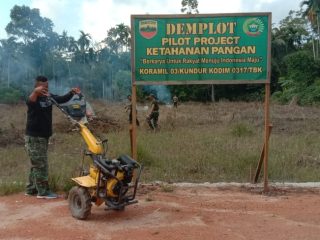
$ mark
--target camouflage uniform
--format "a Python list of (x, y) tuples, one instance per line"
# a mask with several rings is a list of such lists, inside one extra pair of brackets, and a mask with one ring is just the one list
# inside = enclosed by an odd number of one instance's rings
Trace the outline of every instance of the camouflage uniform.
[(178, 106), (178, 98), (179, 97), (175, 96), (173, 98), (173, 105), (176, 109)]
[[(126, 108), (129, 110), (129, 123), (132, 124), (132, 103), (131, 103), (129, 104), (128, 104)], [(140, 124), (139, 120), (138, 119), (136, 115), (136, 125), (139, 126)], [(136, 113), (137, 115), (137, 111), (136, 109)]]
[[(45, 96), (38, 96), (36, 101), (33, 102), (28, 98), (26, 103), (28, 107), (27, 118), (25, 142), (26, 149), (30, 159), (31, 167), (29, 175), (29, 182), (26, 188), (26, 194), (31, 195), (45, 196), (50, 194), (48, 183), (48, 160), (47, 158), (48, 142), (49, 139), (52, 134), (52, 102)], [(62, 96), (52, 95), (51, 93), (51, 97), (59, 103), (63, 103), (69, 101), (74, 94), (71, 91), (67, 94)]]
[(25, 143), (26, 149), (31, 161), (31, 167), (29, 175), (29, 183), (26, 188), (26, 193), (33, 195), (37, 194), (40, 195), (45, 195), (49, 191), (48, 178), (48, 161), (47, 156), (48, 142), (48, 138), (39, 137), (25, 136)]
[(158, 125), (159, 111), (159, 105), (157, 101), (155, 100), (153, 100), (151, 105), (153, 108), (153, 110), (149, 116), (148, 115), (147, 121), (150, 128), (154, 130), (157, 129)]

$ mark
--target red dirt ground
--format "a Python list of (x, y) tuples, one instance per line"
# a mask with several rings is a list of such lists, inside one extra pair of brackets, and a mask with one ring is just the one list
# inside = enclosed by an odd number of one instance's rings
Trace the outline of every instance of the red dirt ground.
[(92, 213), (88, 219), (83, 221), (72, 218), (69, 212), (67, 201), (63, 198), (55, 200), (45, 200), (26, 196), (22, 193), (10, 196), (0, 197), (0, 239), (67, 239), (95, 239), (99, 240), (118, 239), (140, 239), (192, 240), (196, 239), (253, 240), (278, 240), (282, 239), (299, 240), (303, 239), (312, 240), (320, 239), (320, 223), (319, 190), (310, 191), (302, 190), (277, 190), (273, 189), (269, 195), (262, 195), (257, 189), (239, 188), (223, 188), (199, 186), (188, 187), (174, 186), (171, 192), (165, 192), (161, 186), (145, 185), (140, 187), (138, 196), (139, 204), (128, 206), (123, 212), (111, 211), (104, 211), (104, 206), (92, 207)]

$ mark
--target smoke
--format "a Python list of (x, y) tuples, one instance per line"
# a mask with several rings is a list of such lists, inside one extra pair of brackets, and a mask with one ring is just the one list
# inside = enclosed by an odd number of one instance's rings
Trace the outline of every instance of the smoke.
[(67, 86), (66, 87), (64, 83), (63, 82), (65, 81), (61, 80), (63, 81), (58, 81), (55, 79), (49, 79), (49, 91), (54, 94), (61, 95), (63, 95), (69, 92), (71, 88), (72, 87)]
[(144, 86), (143, 88), (143, 91), (147, 94), (154, 94), (159, 101), (167, 104), (171, 102), (171, 94), (167, 86), (163, 85), (152, 85), (148, 86)]

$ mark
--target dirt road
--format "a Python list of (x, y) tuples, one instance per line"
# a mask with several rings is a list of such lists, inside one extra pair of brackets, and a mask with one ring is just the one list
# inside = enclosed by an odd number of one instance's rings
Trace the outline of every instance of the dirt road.
[(75, 220), (69, 213), (67, 201), (62, 198), (55, 200), (45, 200), (26, 196), (22, 193), (10, 196), (0, 197), (0, 239), (99, 239), (103, 240), (112, 239), (167, 239), (185, 240), (204, 239), (245, 240), (283, 239), (298, 240), (302, 239), (313, 240), (320, 239), (320, 210), (319, 205), (320, 199), (318, 190), (274, 190), (267, 196), (260, 193), (258, 189), (238, 188), (222, 188), (200, 186), (164, 188), (160, 186), (149, 185), (140, 187), (138, 199), (140, 203), (127, 207), (124, 212), (104, 211), (103, 206), (97, 207), (93, 206), (91, 216), (85, 221)]

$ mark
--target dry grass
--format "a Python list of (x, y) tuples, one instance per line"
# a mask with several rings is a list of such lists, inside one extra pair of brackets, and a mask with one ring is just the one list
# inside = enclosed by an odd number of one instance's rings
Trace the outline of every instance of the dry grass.
[[(263, 118), (264, 112), (262, 103), (226, 102), (211, 104), (189, 103), (182, 104), (177, 111), (169, 106), (161, 106), (160, 122), (160, 131), (156, 133), (149, 131), (144, 120), (146, 113), (144, 105), (139, 106), (138, 116), (141, 123), (138, 133), (138, 151), (139, 161), (143, 163), (145, 167), (142, 177), (144, 182), (159, 180), (169, 182), (211, 182), (228, 181), (245, 182), (249, 181), (253, 174), (259, 157), (263, 142)], [(320, 153), (318, 146), (320, 142), (318, 118), (320, 114), (320, 109), (315, 107), (307, 107), (272, 105), (271, 110), (271, 120), (274, 126), (272, 132), (270, 142), (269, 177), (271, 181), (319, 181)], [(23, 135), (26, 107), (22, 104), (11, 106), (1, 104), (0, 113), (0, 119), (2, 123), (0, 130), (0, 143), (8, 143), (0, 145), (0, 194), (9, 192), (10, 186), (17, 191), (22, 189), (27, 178), (28, 166), (28, 159), (21, 142), (15, 140)], [(50, 172), (50, 185), (57, 189), (66, 190), (71, 186), (70, 177), (77, 176), (82, 158), (82, 152), (84, 145), (78, 133), (74, 132), (66, 132), (70, 125), (62, 114), (55, 110), (54, 119), (54, 125), (55, 133), (51, 140), (49, 152)], [(106, 131), (98, 131), (101, 138), (107, 137), (109, 141), (109, 157), (116, 157), (121, 154), (130, 152), (127, 125), (127, 115), (124, 111), (124, 104), (106, 104), (102, 102), (94, 102), (94, 107), (99, 118), (111, 120), (119, 126)]]

